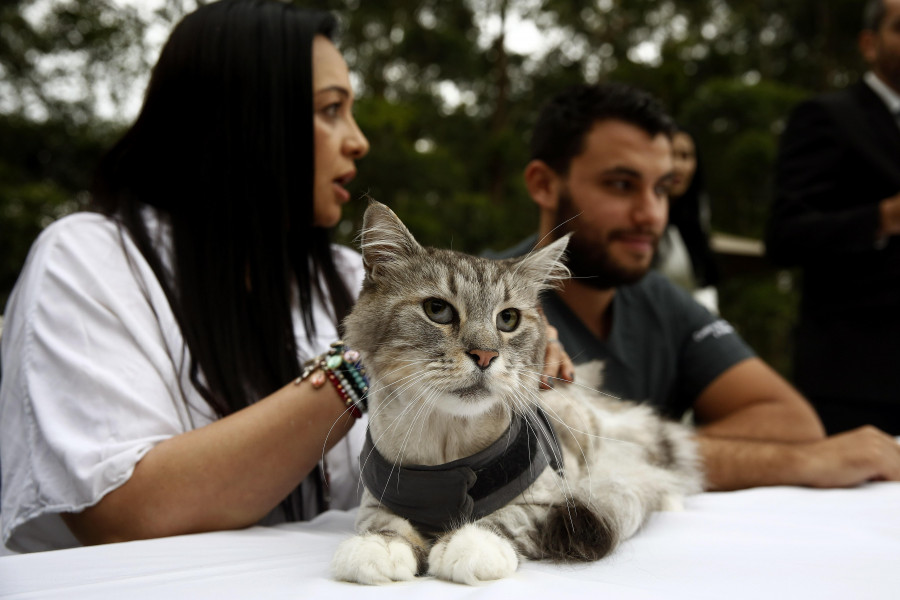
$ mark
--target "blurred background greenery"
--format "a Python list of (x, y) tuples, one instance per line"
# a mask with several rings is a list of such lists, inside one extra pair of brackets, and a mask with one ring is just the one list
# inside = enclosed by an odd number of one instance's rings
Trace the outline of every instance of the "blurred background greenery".
[[(422, 242), (474, 252), (508, 247), (535, 230), (537, 214), (524, 189), (520, 175), (527, 158), (527, 137), (538, 108), (552, 93), (573, 82), (613, 79), (640, 85), (662, 98), (673, 115), (696, 136), (712, 205), (713, 231), (759, 240), (771, 198), (771, 177), (778, 136), (793, 105), (811, 93), (844, 86), (858, 78), (863, 68), (855, 45), (863, 2), (856, 0), (408, 0), (327, 0), (301, 3), (334, 10), (343, 22), (340, 43), (351, 69), (358, 96), (356, 115), (374, 150), (359, 165), (354, 191), (390, 204)], [(0, 306), (4, 305), (34, 237), (49, 221), (84, 206), (97, 158), (127, 126), (139, 108), (141, 92), (165, 35), (182, 15), (204, 2), (185, 0), (0, 0)], [(787, 376), (790, 368), (790, 333), (796, 309), (795, 274), (771, 270), (757, 263), (749, 269), (728, 269), (720, 290), (721, 310), (765, 359)], [(340, 241), (352, 244), (365, 202), (355, 202), (336, 231)]]

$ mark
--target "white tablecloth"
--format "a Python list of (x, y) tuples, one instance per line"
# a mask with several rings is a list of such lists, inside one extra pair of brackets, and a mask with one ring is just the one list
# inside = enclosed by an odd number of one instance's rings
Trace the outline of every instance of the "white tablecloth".
[(354, 513), (330, 511), (313, 521), (270, 528), (256, 527), (241, 531), (212, 533), (0, 558), (0, 598), (119, 599), (300, 599), (369, 598), (432, 600), (471, 598), (532, 600), (683, 598), (762, 599), (900, 599), (900, 483), (872, 483), (852, 490), (823, 490), (783, 487), (724, 493), (706, 493), (689, 499), (683, 512), (657, 513), (635, 537), (622, 545), (614, 555), (591, 565), (557, 565), (525, 561), (513, 577), (474, 588), (426, 578), (382, 587), (368, 587), (332, 581), (329, 572), (330, 558), (338, 543), (352, 532)]

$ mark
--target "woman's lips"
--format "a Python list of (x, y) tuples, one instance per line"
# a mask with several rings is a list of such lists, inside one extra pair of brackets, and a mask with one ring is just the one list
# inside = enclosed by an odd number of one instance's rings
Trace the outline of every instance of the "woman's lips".
[(350, 193), (345, 187), (355, 176), (355, 172), (350, 172), (333, 180), (333, 187), (338, 200), (343, 203), (349, 201), (350, 197)]
[(333, 187), (335, 194), (340, 202), (344, 203), (350, 200), (350, 195), (349, 191), (340, 183), (334, 181)]

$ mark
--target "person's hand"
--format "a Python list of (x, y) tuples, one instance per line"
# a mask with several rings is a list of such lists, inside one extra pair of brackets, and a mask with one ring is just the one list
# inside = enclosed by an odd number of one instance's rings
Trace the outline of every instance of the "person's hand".
[(869, 481), (900, 481), (900, 445), (895, 438), (872, 426), (865, 426), (853, 430), (834, 435), (823, 440), (803, 445), (803, 452), (806, 456), (808, 468), (807, 475), (809, 479), (808, 484), (814, 487), (850, 487)]
[(900, 234), (900, 193), (898, 193), (880, 202), (880, 227), (878, 233), (878, 237), (882, 237)]
[(541, 378), (541, 389), (551, 389), (559, 381), (570, 383), (574, 381), (574, 365), (558, 339), (558, 330), (545, 321), (547, 342), (545, 350), (544, 366)]

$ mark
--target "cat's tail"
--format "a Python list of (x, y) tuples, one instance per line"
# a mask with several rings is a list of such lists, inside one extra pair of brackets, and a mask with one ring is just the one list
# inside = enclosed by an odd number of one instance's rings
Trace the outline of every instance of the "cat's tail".
[(586, 505), (579, 502), (571, 502), (567, 504), (552, 506), (546, 516), (546, 520), (533, 531), (533, 542), (538, 551), (539, 556), (533, 557), (554, 562), (589, 562), (599, 560), (612, 552), (620, 542), (619, 528), (614, 520)]

